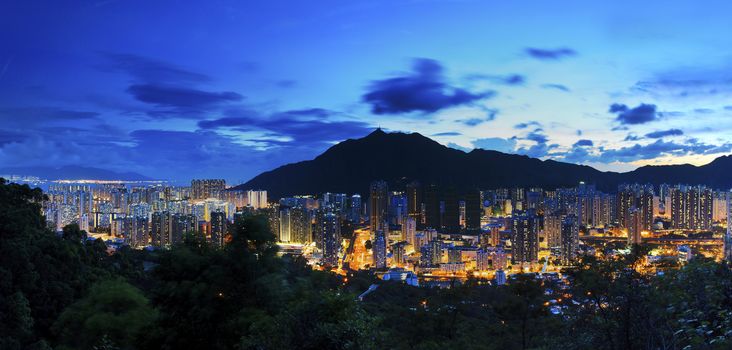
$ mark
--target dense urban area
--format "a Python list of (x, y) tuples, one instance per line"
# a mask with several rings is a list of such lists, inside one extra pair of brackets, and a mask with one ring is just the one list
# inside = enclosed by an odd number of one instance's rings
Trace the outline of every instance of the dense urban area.
[(568, 189), (506, 188), (467, 192), (414, 181), (393, 190), (386, 181), (372, 181), (367, 194), (324, 193), (268, 198), (266, 189), (238, 190), (217, 179), (192, 180), (190, 186), (172, 186), (162, 182), (132, 184), (116, 181), (57, 181), (12, 177), (13, 181), (42, 186), (46, 191), (2, 180), (2, 291), (2, 348), (121, 349), (148, 348), (371, 348), (608, 348), (728, 348), (731, 344), (732, 274), (727, 264), (732, 248), (727, 227), (729, 193), (698, 185), (623, 184), (613, 193), (604, 193), (584, 182)]

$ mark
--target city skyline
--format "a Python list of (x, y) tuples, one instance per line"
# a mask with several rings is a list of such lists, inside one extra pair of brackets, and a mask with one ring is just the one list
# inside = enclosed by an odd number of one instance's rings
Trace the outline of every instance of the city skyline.
[(16, 166), (94, 166), (115, 171), (134, 171), (149, 177), (184, 181), (193, 178), (224, 178), (232, 184), (288, 163), (311, 159), (338, 141), (365, 136), (379, 126), (390, 131), (418, 132), (451, 147), (468, 151), (474, 147), (590, 165), (601, 170), (626, 171), (645, 164), (704, 164), (731, 151), (729, 87), (730, 38), (721, 34), (732, 29), (724, 16), (727, 3), (699, 3), (604, 5), (564, 2), (548, 4), (509, 4), (450, 1), (298, 4), (285, 2), (258, 4), (225, 2), (175, 5), (166, 1), (146, 4), (144, 10), (130, 3), (113, 1), (77, 2), (24, 2), (3, 4), (2, 31), (16, 34), (0, 40), (5, 49), (0, 56), (0, 164)]

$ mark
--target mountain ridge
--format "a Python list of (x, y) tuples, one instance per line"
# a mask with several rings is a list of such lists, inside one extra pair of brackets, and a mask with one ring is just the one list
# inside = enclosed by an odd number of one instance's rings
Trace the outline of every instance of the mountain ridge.
[(363, 138), (345, 140), (333, 146), (313, 159), (289, 164), (262, 173), (233, 189), (266, 189), (273, 198), (287, 195), (314, 194), (325, 192), (354, 193), (365, 194), (371, 181), (386, 180), (394, 189), (401, 189), (410, 180), (418, 180), (425, 184), (435, 184), (439, 186), (451, 186), (461, 191), (507, 187), (540, 187), (548, 189), (575, 185), (581, 181), (596, 184), (599, 189), (611, 191), (621, 183), (676, 183), (703, 184), (716, 188), (732, 188), (732, 177), (723, 176), (732, 172), (732, 156), (722, 156), (705, 165), (697, 166), (688, 164), (672, 165), (649, 165), (624, 173), (598, 170), (590, 166), (563, 162), (549, 159), (545, 160), (491, 150), (477, 149), (466, 152), (448, 147), (418, 133), (388, 133), (378, 129)]

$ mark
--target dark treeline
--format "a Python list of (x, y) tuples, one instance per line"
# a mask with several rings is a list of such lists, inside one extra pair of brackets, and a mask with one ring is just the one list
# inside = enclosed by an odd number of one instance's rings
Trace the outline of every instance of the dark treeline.
[[(151, 252), (123, 248), (110, 255), (103, 242), (87, 240), (85, 233), (71, 224), (59, 235), (46, 229), (39, 207), (44, 195), (40, 190), (0, 181), (0, 349), (432, 349), (729, 349), (732, 345), (732, 274), (726, 265), (699, 259), (680, 269), (669, 269), (662, 276), (638, 273), (640, 260), (644, 255), (643, 247), (635, 247), (634, 253), (610, 262), (586, 258), (567, 273), (574, 282), (568, 290), (534, 278), (520, 277), (499, 288), (475, 279), (448, 289), (415, 288), (394, 282), (378, 282), (366, 272), (355, 272), (345, 280), (338, 275), (310, 269), (301, 258), (279, 257), (265, 219), (254, 216), (236, 222), (232, 231), (232, 241), (223, 249), (214, 249), (193, 236), (170, 250)], [(376, 282), (380, 287), (360, 301), (355, 297)], [(550, 306), (561, 309), (561, 314), (550, 313)]]

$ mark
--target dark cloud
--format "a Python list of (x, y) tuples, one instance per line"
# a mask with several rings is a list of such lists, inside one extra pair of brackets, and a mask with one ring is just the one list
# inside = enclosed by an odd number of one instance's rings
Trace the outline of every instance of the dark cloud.
[(548, 144), (548, 138), (543, 132), (542, 128), (538, 128), (533, 131), (529, 132), (523, 139), (535, 142), (535, 144), (528, 147), (524, 146), (519, 148), (516, 152), (522, 154), (532, 157), (538, 158), (547, 156), (553, 150), (560, 146), (557, 144)]
[(656, 105), (650, 104), (644, 104), (642, 103), (638, 106), (630, 109), (627, 105), (615, 103), (610, 106), (609, 111), (610, 113), (617, 114), (616, 120), (622, 124), (629, 124), (631, 125), (648, 123), (657, 120), (658, 116), (656, 112)]
[(717, 65), (701, 65), (677, 67), (672, 69), (657, 72), (645, 79), (636, 83), (631, 90), (639, 91), (656, 95), (670, 96), (680, 98), (699, 96), (729, 96), (732, 92), (732, 61), (728, 60)]
[(275, 85), (281, 88), (292, 88), (296, 86), (297, 85), (297, 81), (293, 80), (286, 79), (282, 80), (279, 80), (275, 82)]
[(593, 146), (594, 144), (592, 140), (586, 139), (581, 139), (577, 141), (573, 146), (580, 147)]
[(150, 84), (137, 84), (128, 87), (127, 92), (140, 101), (162, 107), (199, 108), (208, 107), (229, 102), (234, 102), (242, 100), (243, 96), (234, 92), (210, 92), (189, 88)]
[(725, 106), (724, 109), (730, 111), (732, 111), (732, 106)]
[(508, 85), (523, 85), (526, 81), (526, 77), (522, 75), (518, 74), (499, 75), (481, 74), (470, 74), (464, 78), (469, 81), (486, 81), (497, 84)]
[(125, 72), (140, 82), (153, 83), (196, 83), (207, 82), (212, 79), (206, 75), (181, 68), (173, 64), (162, 61), (131, 54), (109, 53), (102, 53), (107, 62), (99, 67), (104, 71), (114, 71)]
[(616, 126), (611, 128), (611, 131), (625, 131), (630, 129), (626, 126), (619, 125), (621, 126)]
[(527, 134), (526, 139), (539, 143), (544, 143), (548, 142), (548, 137), (539, 130), (541, 129), (537, 129), (536, 131), (531, 132)]
[(60, 108), (52, 107), (10, 107), (6, 108), (0, 108), (0, 124), (7, 126), (21, 127), (25, 128), (31, 125), (45, 125), (51, 123), (62, 122), (87, 122), (95, 120), (99, 115), (99, 113), (90, 111), (83, 111)]
[(624, 141), (637, 141), (641, 139), (642, 138), (636, 135), (631, 133), (632, 134), (628, 134), (624, 139)]
[(472, 141), (473, 147), (488, 150), (494, 150), (499, 151), (505, 153), (514, 153), (517, 143), (516, 138), (510, 138), (506, 139), (504, 138), (495, 137), (491, 138), (483, 138)]
[(488, 120), (480, 118), (468, 118), (470, 119), (466, 119), (456, 120), (459, 122), (467, 126), (476, 126), (488, 121)]
[(644, 135), (646, 136), (644, 137), (657, 139), (669, 136), (679, 136), (684, 134), (682, 130), (678, 129), (670, 129), (668, 130), (659, 131), (651, 132)]
[(696, 108), (698, 109), (694, 109), (694, 112), (701, 114), (710, 114), (714, 112), (714, 110), (709, 108)]
[(437, 136), (435, 137), (444, 136), (461, 136), (462, 134), (462, 133), (452, 131), (454, 132), (442, 132), (433, 134), (430, 136)]
[(415, 59), (412, 68), (412, 72), (406, 75), (387, 79), (374, 81), (368, 86), (367, 91), (362, 97), (362, 101), (370, 105), (373, 114), (397, 114), (413, 112), (431, 113), (443, 109), (456, 106), (470, 104), (479, 100), (492, 96), (493, 92), (474, 93), (448, 84), (443, 76), (443, 67), (438, 61), (427, 59)]
[(309, 109), (307, 110), (296, 110), (281, 112), (266, 117), (249, 111), (236, 110), (227, 112), (227, 117), (216, 119), (199, 121), (198, 126), (204, 130), (212, 130), (222, 128), (229, 128), (240, 131), (253, 131), (268, 132), (272, 136), (279, 136), (269, 138), (281, 141), (286, 138), (293, 143), (325, 143), (339, 141), (350, 138), (363, 136), (373, 131), (373, 127), (366, 123), (358, 121), (342, 120), (334, 120), (323, 116), (331, 116), (339, 113), (322, 109)]
[(529, 127), (534, 126), (540, 127), (543, 125), (537, 121), (527, 121), (529, 122), (525, 122), (519, 123), (515, 125), (514, 126), (515, 129), (525, 129)]
[(646, 144), (635, 143), (635, 145), (616, 149), (606, 149), (602, 147), (597, 148), (594, 153), (590, 153), (586, 147), (575, 147), (564, 153), (556, 153), (552, 155), (568, 161), (583, 163), (587, 162), (606, 163), (621, 162), (626, 163), (640, 160), (655, 159), (664, 156), (707, 155), (723, 153), (727, 153), (732, 151), (732, 143), (725, 143), (721, 145), (713, 145), (702, 143), (697, 140), (689, 140), (685, 143), (680, 143), (659, 139), (652, 143)]
[(568, 57), (577, 55), (576, 51), (570, 48), (543, 49), (539, 48), (526, 48), (524, 52), (530, 56), (530, 57), (542, 60), (557, 60), (562, 59)]
[(569, 92), (571, 91), (567, 86), (560, 84), (556, 84), (551, 83), (547, 84), (542, 84), (541, 87), (547, 89), (552, 89), (561, 91), (565, 92)]
[(6, 130), (0, 129), (0, 146), (10, 143), (16, 143), (21, 142), (27, 138), (27, 134), (12, 130)]

